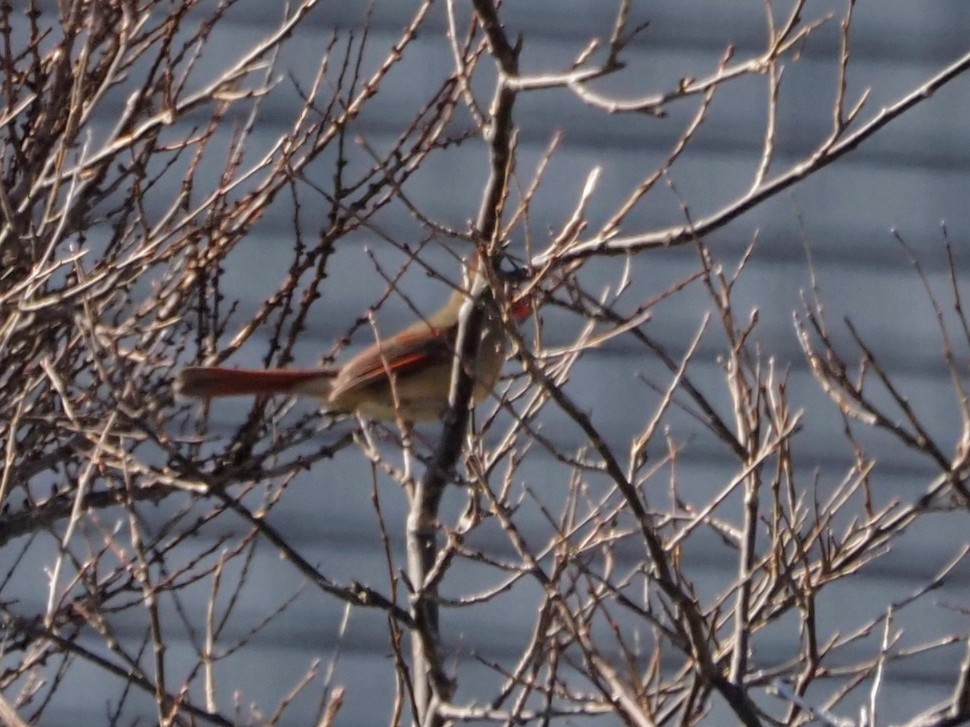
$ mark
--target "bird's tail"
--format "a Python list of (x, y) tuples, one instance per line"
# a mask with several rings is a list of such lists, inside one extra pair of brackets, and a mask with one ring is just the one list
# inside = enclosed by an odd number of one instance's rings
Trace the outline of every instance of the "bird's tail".
[(178, 395), (205, 399), (246, 395), (297, 394), (313, 396), (326, 400), (329, 396), (336, 371), (329, 369), (292, 370), (288, 369), (238, 369), (212, 366), (208, 367), (187, 367), (178, 374), (175, 386)]

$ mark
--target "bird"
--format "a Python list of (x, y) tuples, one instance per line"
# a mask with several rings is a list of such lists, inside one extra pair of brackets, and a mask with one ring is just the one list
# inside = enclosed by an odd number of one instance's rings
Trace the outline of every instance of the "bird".
[[(176, 378), (176, 391), (183, 396), (205, 399), (246, 395), (308, 395), (322, 400), (324, 409), (331, 414), (356, 414), (370, 420), (412, 423), (441, 419), (447, 411), (461, 310), (469, 298), (468, 292), (457, 288), (439, 310), (389, 337), (375, 342), (340, 367), (307, 369), (252, 369), (217, 366), (191, 366), (182, 370)], [(492, 391), (507, 357), (508, 343), (507, 328), (490, 292), (487, 288), (476, 301), (482, 308), (481, 334), (471, 373), (475, 378), (472, 402), (477, 405)], [(517, 323), (529, 316), (530, 304), (523, 299), (511, 303), (509, 318)], [(470, 285), (474, 284), (480, 263), (478, 254), (473, 254), (469, 266)]]

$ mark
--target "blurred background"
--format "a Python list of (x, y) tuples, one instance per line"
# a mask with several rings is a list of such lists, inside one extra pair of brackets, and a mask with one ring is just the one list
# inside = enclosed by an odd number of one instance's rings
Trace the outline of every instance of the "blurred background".
[[(813, 294), (813, 275), (834, 339), (852, 351), (844, 316), (853, 323), (929, 427), (944, 442), (955, 441), (961, 423), (931, 302), (898, 236), (907, 242), (935, 292), (945, 299), (951, 282), (944, 241), (951, 240), (963, 283), (970, 241), (970, 79), (959, 79), (848, 155), (705, 239), (716, 261), (730, 272), (755, 243), (733, 294), (737, 315), (758, 314), (757, 345), (790, 379), (792, 398), (807, 410), (796, 450), (822, 498), (854, 463), (838, 412), (813, 380), (796, 337), (793, 316)], [(347, 692), (338, 725), (386, 724), (394, 688), (385, 617), (375, 611), (351, 610), (313, 589), (269, 548), (261, 548), (248, 566), (253, 571), (223, 638), (232, 644), (285, 602), (285, 609), (235, 658), (220, 663), (222, 684), (234, 684), (241, 711), (269, 709), (318, 661)], [(523, 259), (566, 222), (593, 167), (603, 171), (588, 211), (593, 228), (607, 220), (618, 202), (667, 158), (701, 99), (672, 103), (665, 118), (593, 111), (564, 89), (524, 94), (516, 106), (519, 177), (526, 186), (556, 133), (563, 136), (510, 251)], [(352, 447), (291, 483), (270, 521), (307, 560), (338, 581), (386, 584), (388, 564), (373, 502), (377, 497), (396, 560), (403, 565), (406, 503), (402, 492)], [(623, 225), (629, 231), (659, 229), (711, 213), (747, 191), (761, 160), (768, 105), (767, 78), (754, 74), (723, 85), (686, 153)], [(968, 49), (970, 6), (963, 0), (862, 0), (855, 5), (846, 91), (850, 104), (868, 89), (863, 121), (913, 90)], [(651, 26), (622, 56), (627, 68), (594, 85), (601, 92), (628, 99), (673, 89), (685, 78), (710, 75), (730, 46), (736, 61), (759, 55), (766, 44), (765, 9), (761, 2), (658, 1), (634, 4), (635, 15)], [(328, 43), (367, 42), (362, 78), (382, 62), (418, 6), (415, 2), (323, 2), (297, 27), (276, 63), (278, 94), (260, 110), (246, 155), (254, 160), (286, 133)], [(901, 535), (887, 555), (819, 597), (819, 630), (849, 634), (929, 582), (968, 543), (965, 512), (927, 516)], [(407, 256), (370, 228), (338, 241), (306, 332), (293, 353), (296, 365), (313, 366), (331, 354), (341, 361), (373, 339), (368, 325), (356, 327), (346, 350), (334, 346), (386, 290), (382, 273), (395, 273)], [(796, 62), (785, 61), (778, 104), (776, 154), (769, 175), (799, 161), (829, 135), (839, 79), (840, 25), (845, 2), (809, 2), (812, 17), (836, 16), (803, 42)], [(512, 660), (533, 629), (535, 587), (525, 582), (487, 608), (445, 608), (441, 623), (451, 667), (461, 672), (458, 704), (492, 693), (500, 678), (486, 664)], [(631, 420), (642, 426), (658, 396), (643, 380), (665, 385), (670, 373), (621, 336), (582, 357), (566, 387), (611, 443), (628, 441)], [(296, 226), (310, 240), (326, 227), (325, 202), (282, 194), (226, 261), (220, 290), (244, 322), (287, 276)], [(435, 6), (419, 36), (351, 130), (378, 154), (389, 148), (454, 67), (444, 6)], [(616, 8), (610, 2), (511, 0), (500, 8), (509, 33), (524, 38), (523, 74), (567, 69), (592, 36), (609, 36)], [(409, 201), (430, 219), (462, 231), (476, 218), (488, 170), (485, 145), (478, 139), (432, 156), (402, 187)], [(879, 707), (888, 724), (950, 695), (964, 648), (958, 644), (887, 666)], [(934, 595), (901, 612), (892, 623), (902, 631), (900, 648), (967, 632), (969, 567), (962, 563)], [(701, 504), (719, 491), (737, 465), (687, 417), (675, 412), (669, 417), (670, 437), (685, 448), (678, 465), (681, 494)], [(249, 0), (234, 5), (206, 41), (199, 78), (253, 45), (279, 24), (283, 5)], [(698, 250), (688, 245), (636, 255), (625, 304), (630, 311), (698, 270)], [(934, 467), (876, 435), (864, 444), (877, 460), (879, 502), (910, 501), (921, 494)], [(695, 284), (657, 307), (646, 331), (675, 355), (683, 353), (712, 306), (704, 287)], [(101, 672), (89, 667), (72, 670), (43, 724), (101, 724), (107, 715)], [(430, 312), (448, 295), (448, 287), (413, 267), (392, 296), (375, 311), (380, 330), (390, 333), (413, 318), (410, 304)], [(735, 560), (713, 534), (699, 534), (684, 551), (685, 566), (700, 594), (710, 598), (734, 580)], [(725, 342), (713, 323), (691, 367), (692, 377), (724, 412), (731, 411), (720, 368)], [(540, 500), (555, 503), (567, 486), (554, 459), (537, 449), (516, 475)], [(767, 669), (791, 659), (799, 637), (782, 620), (756, 639), (753, 659)], [(394, 202), (372, 220), (384, 235), (412, 246), (429, 236), (404, 205)], [(185, 625), (204, 622), (205, 591), (173, 620), (168, 660), (195, 657)], [(214, 402), (207, 437), (229, 438), (254, 406), (243, 399)], [(451, 572), (441, 591), (456, 598), (495, 585), (494, 576), (469, 561)], [(544, 434), (564, 452), (581, 449), (585, 436), (565, 417), (549, 409), (542, 418)], [(462, 244), (438, 238), (428, 242), (422, 258), (457, 283)], [(543, 315), (542, 346), (566, 345), (583, 323), (552, 309)], [(192, 549), (223, 548), (247, 529), (223, 519), (179, 547)], [(592, 292), (616, 282), (628, 261), (623, 257), (593, 261), (581, 275)], [(319, 708), (320, 691), (311, 689), (295, 698), (284, 724), (312, 724)], [(256, 333), (227, 364), (262, 367), (269, 334)], [(128, 611), (113, 625), (116, 638), (135, 644), (146, 638), (146, 624)], [(873, 632), (841, 654), (846, 664), (876, 656), (882, 634)], [(307, 181), (329, 189), (336, 158), (327, 152), (307, 172)], [(511, 554), (499, 532), (476, 531), (474, 544), (500, 557)], [(522, 531), (544, 538), (543, 514), (527, 503), (520, 512)], [(490, 100), (494, 70), (488, 57), (473, 89), (484, 105)], [(154, 713), (147, 695), (133, 695), (130, 702), (146, 725)], [(228, 117), (215, 134), (226, 145), (245, 119)], [(443, 513), (456, 518), (464, 504), (464, 493), (449, 491)], [(98, 116), (106, 130), (124, 103), (121, 95)], [(199, 169), (199, 186), (210, 184), (225, 170), (214, 164)], [(869, 697), (862, 689), (836, 710), (849, 715)], [(24, 611), (47, 595), (24, 584)], [(165, 523), (179, 505), (163, 502), (152, 517)], [(359, 148), (347, 157), (352, 168), (373, 163)], [(323, 435), (336, 439), (355, 425), (345, 420)], [(467, 114), (458, 114), (454, 130), (475, 130)], [(201, 412), (196, 406), (172, 424), (183, 427)], [(737, 500), (731, 500), (723, 517), (741, 517)], [(296, 403), (290, 418), (309, 412), (313, 404)], [(653, 505), (669, 497), (659, 481)], [(522, 370), (511, 360), (508, 375)]]

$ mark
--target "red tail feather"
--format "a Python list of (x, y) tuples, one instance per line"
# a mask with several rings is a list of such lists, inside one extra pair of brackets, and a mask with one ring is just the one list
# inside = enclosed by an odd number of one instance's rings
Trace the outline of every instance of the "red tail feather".
[(336, 371), (325, 369), (306, 370), (258, 369), (237, 369), (217, 367), (188, 367), (179, 374), (175, 387), (179, 394), (190, 397), (207, 398), (283, 393), (288, 394), (306, 394), (326, 399), (329, 395), (332, 381), (336, 375)]

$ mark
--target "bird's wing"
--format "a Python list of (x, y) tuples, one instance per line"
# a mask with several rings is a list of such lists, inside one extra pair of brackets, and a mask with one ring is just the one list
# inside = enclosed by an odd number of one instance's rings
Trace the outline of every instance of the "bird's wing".
[(332, 390), (332, 398), (336, 399), (351, 390), (366, 388), (377, 383), (386, 384), (389, 374), (401, 378), (420, 373), (436, 366), (451, 365), (454, 347), (454, 332), (451, 328), (429, 332), (428, 326), (422, 325), (401, 332), (384, 341), (371, 345), (343, 366)]

